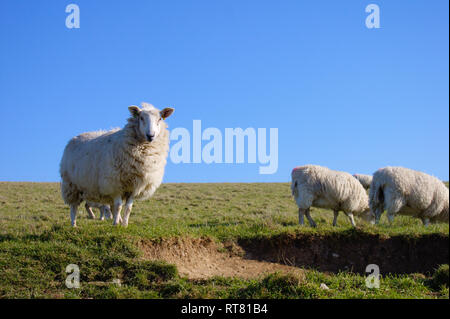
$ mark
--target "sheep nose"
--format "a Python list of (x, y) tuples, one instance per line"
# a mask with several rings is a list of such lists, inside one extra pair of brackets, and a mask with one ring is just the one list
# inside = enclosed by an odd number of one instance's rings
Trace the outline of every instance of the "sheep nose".
[(154, 135), (146, 134), (147, 139), (149, 142), (153, 141), (154, 137)]

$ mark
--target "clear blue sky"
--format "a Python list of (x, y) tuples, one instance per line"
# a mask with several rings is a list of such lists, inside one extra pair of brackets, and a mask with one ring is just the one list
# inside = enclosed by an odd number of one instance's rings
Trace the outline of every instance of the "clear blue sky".
[[(123, 126), (128, 116), (127, 106), (147, 101), (158, 107), (173, 106), (176, 112), (167, 120), (170, 126), (192, 128), (192, 120), (201, 119), (203, 127), (279, 128), (279, 166), (276, 175), (258, 175), (258, 164), (167, 164), (165, 182), (221, 182), (288, 181), (293, 166), (314, 163), (353, 173), (371, 173), (382, 166), (399, 165), (423, 171), (445, 180), (449, 180), (449, 1), (273, 1), (236, 0), (218, 1), (106, 1), (102, 0), (42, 1), (1, 0), (0, 5), (0, 181), (59, 181), (59, 163), (65, 144), (73, 136), (86, 131)], [(381, 29), (367, 29), (365, 7), (371, 3), (379, 4), (381, 14)], [(78, 4), (81, 12), (80, 29), (67, 29), (65, 7), (71, 3)]]

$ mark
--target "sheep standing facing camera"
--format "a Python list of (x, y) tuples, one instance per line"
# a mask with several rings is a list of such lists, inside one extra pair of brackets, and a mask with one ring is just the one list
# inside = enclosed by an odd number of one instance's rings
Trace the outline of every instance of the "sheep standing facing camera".
[(354, 174), (353, 177), (357, 179), (362, 185), (366, 190), (370, 188), (370, 185), (372, 181), (372, 177), (371, 175), (359, 174)]
[(310, 215), (310, 207), (315, 207), (333, 209), (334, 215), (333, 226), (336, 226), (339, 211), (343, 211), (349, 218), (352, 226), (356, 226), (354, 219), (354, 214), (366, 218), (371, 218), (368, 201), (368, 196), (365, 190), (358, 180), (348, 173), (331, 170), (327, 168), (316, 165), (308, 165), (294, 168), (291, 174), (292, 179), (291, 188), (294, 197), (299, 208), (299, 224), (304, 225), (304, 216), (305, 214), (311, 226), (317, 227)]
[(109, 204), (113, 209), (113, 224), (117, 225), (121, 219), (121, 210), (124, 203), (125, 209), (122, 225), (127, 226), (134, 199), (145, 200), (152, 196), (161, 183), (163, 178), (169, 146), (169, 132), (164, 121), (174, 110), (170, 108), (166, 108), (160, 111), (148, 103), (142, 103), (142, 108), (135, 106), (129, 106), (131, 116), (123, 129), (118, 129), (85, 133), (71, 139), (66, 147), (60, 164), (61, 184), (62, 196), (66, 204), (70, 205), (71, 221), (72, 226), (76, 226), (76, 217), (79, 204), (83, 201)]
[(383, 211), (386, 209), (389, 221), (392, 222), (394, 218), (397, 214), (410, 216), (420, 218), (425, 226), (431, 223), (444, 222), (449, 223), (449, 190), (442, 181), (430, 175), (417, 171), (401, 167), (386, 167), (380, 169), (374, 173), (369, 195), (370, 199), (370, 207), (375, 216), (376, 223), (378, 223)]

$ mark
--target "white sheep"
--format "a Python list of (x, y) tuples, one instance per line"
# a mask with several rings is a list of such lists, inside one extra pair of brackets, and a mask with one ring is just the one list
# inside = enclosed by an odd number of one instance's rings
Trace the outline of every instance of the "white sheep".
[(142, 103), (142, 108), (135, 106), (129, 106), (131, 116), (123, 129), (115, 129), (107, 132), (103, 131), (85, 133), (71, 139), (65, 149), (60, 166), (62, 198), (70, 206), (71, 222), (72, 226), (76, 226), (76, 218), (78, 206), (83, 200), (92, 202), (109, 204), (113, 209), (113, 224), (116, 225), (120, 223), (122, 206), (125, 201), (125, 210), (122, 225), (127, 226), (134, 199), (143, 200), (150, 198), (162, 182), (169, 146), (169, 133), (164, 119), (171, 115), (174, 109), (166, 108), (160, 111), (148, 103)]
[(372, 177), (371, 175), (359, 174), (354, 174), (353, 177), (355, 177), (362, 185), (366, 190), (369, 189), (370, 185), (372, 181)]
[(375, 222), (378, 223), (383, 211), (386, 209), (389, 222), (392, 222), (394, 218), (397, 214), (410, 216), (420, 218), (425, 226), (430, 223), (443, 222), (449, 223), (449, 190), (442, 181), (425, 173), (401, 167), (386, 167), (380, 169), (374, 173), (369, 196), (371, 210), (375, 217)]
[(336, 226), (338, 214), (342, 210), (349, 218), (351, 223), (355, 228), (354, 214), (366, 218), (370, 215), (368, 200), (368, 196), (365, 190), (362, 186), (351, 174), (332, 170), (316, 165), (308, 165), (294, 168), (291, 174), (292, 179), (291, 188), (294, 197), (299, 208), (299, 224), (304, 225), (304, 216), (305, 214), (311, 226), (317, 227), (310, 215), (310, 206), (331, 209), (334, 213), (333, 226)]
[(94, 219), (95, 218), (95, 214), (93, 213), (92, 208), (98, 208), (100, 211), (100, 220), (109, 219), (113, 218), (112, 217), (110, 206), (99, 203), (90, 202), (86, 202), (85, 204), (85, 208), (87, 212), (90, 219)]

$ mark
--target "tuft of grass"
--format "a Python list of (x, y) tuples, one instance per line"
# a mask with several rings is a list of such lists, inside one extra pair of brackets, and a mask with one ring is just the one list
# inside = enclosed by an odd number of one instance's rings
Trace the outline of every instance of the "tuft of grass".
[(174, 279), (178, 274), (176, 266), (167, 263), (163, 261), (144, 261), (140, 260), (128, 266), (124, 275), (124, 283), (135, 286), (141, 289), (150, 288), (154, 282), (164, 282), (171, 279)]
[(437, 290), (441, 290), (446, 288), (448, 294), (449, 280), (449, 265), (447, 264), (443, 264), (438, 267), (435, 271), (430, 280), (430, 285), (433, 289)]

